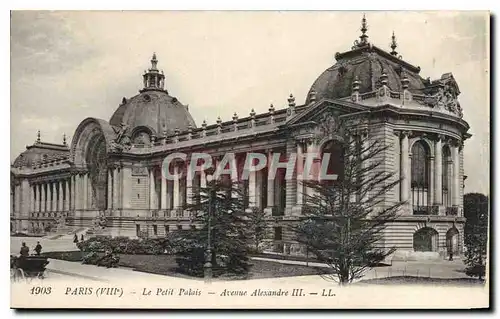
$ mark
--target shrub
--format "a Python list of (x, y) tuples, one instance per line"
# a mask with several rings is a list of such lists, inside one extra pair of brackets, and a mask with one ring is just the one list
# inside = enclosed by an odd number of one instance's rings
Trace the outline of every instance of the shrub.
[(108, 236), (96, 236), (81, 242), (77, 243), (77, 247), (82, 251), (87, 252), (104, 252), (108, 250), (118, 254), (145, 255), (175, 254), (182, 245), (176, 236), (171, 235), (170, 238), (155, 238), (133, 239), (126, 237), (117, 237), (113, 238)]

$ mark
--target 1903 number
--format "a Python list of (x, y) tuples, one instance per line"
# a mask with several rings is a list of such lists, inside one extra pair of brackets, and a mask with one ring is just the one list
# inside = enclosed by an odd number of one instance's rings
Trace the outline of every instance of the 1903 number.
[(47, 295), (51, 293), (51, 287), (32, 287), (30, 291), (31, 294), (34, 295)]

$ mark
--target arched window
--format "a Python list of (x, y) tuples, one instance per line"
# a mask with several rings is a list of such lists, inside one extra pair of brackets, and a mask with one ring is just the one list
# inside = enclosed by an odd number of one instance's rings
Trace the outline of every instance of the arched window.
[[(341, 142), (333, 140), (324, 144), (321, 151), (321, 160), (317, 164), (317, 172), (321, 183), (332, 187), (332, 189), (337, 189), (336, 193), (337, 195), (334, 200), (337, 205), (342, 201), (341, 198), (342, 191), (340, 183), (344, 180), (344, 148)], [(327, 156), (329, 156), (326, 171), (327, 176), (336, 175), (336, 179), (326, 179), (326, 176), (322, 176), (323, 168), (322, 169), (324, 159), (325, 161)]]
[(429, 214), (428, 200), (430, 189), (429, 180), (430, 182), (429, 158), (430, 152), (428, 146), (422, 140), (414, 143), (412, 147), (411, 170), (411, 179), (412, 201), (413, 210), (414, 214)]
[(451, 158), (451, 152), (449, 147), (445, 144), (442, 151), (442, 202), (445, 207), (451, 207), (451, 174), (452, 165)]
[[(323, 158), (324, 154), (329, 154), (329, 159), (327, 169), (327, 175), (337, 175), (337, 181), (343, 180), (344, 176), (344, 152), (343, 147), (341, 143), (337, 141), (329, 141), (323, 146), (321, 154), (321, 158)], [(335, 183), (335, 181), (331, 180), (322, 179), (322, 181), (329, 183)]]

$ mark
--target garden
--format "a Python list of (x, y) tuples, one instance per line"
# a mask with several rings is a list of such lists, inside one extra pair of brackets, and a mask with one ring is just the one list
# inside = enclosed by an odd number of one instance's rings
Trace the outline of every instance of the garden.
[[(96, 236), (76, 244), (80, 251), (60, 252), (49, 252), (41, 254), (49, 258), (81, 263), (109, 268), (120, 267), (155, 274), (188, 278), (199, 278), (203, 277), (204, 250), (199, 247), (194, 249), (189, 240), (189, 236), (176, 231), (162, 238), (153, 238), (131, 239), (127, 237), (120, 237)], [(223, 265), (227, 265), (227, 269), (231, 267), (230, 261), (224, 262), (225, 256), (216, 256), (218, 266), (213, 268), (213, 276), (220, 279), (236, 280), (241, 279), (253, 279), (311, 275), (315, 275), (320, 273), (317, 268), (298, 265), (293, 265), (276, 262), (250, 259), (248, 272), (235, 272), (224, 269)], [(193, 258), (187, 258), (190, 254)]]

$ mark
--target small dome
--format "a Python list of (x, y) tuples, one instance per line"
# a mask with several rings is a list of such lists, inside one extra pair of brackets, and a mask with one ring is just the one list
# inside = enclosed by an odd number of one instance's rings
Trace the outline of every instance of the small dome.
[(173, 134), (175, 129), (187, 130), (189, 126), (196, 127), (195, 123), (191, 115), (188, 111), (187, 107), (180, 103), (176, 98), (169, 95), (166, 91), (158, 90), (147, 90), (127, 100), (115, 111), (110, 120), (110, 124), (114, 126), (120, 126), (122, 123), (127, 125), (131, 131), (139, 127), (146, 127), (152, 130), (152, 134), (161, 135), (165, 129), (168, 134)]
[(360, 93), (364, 93), (376, 90), (380, 84), (380, 77), (384, 69), (388, 77), (388, 86), (393, 91), (402, 91), (401, 79), (404, 72), (409, 81), (409, 90), (414, 93), (421, 93), (425, 87), (424, 80), (418, 75), (420, 68), (414, 66), (372, 45), (366, 45), (341, 54), (336, 54), (337, 63), (326, 70), (315, 80), (307, 96), (306, 104), (310, 104), (310, 98), (311, 92), (314, 89), (317, 101), (324, 98), (331, 99), (335, 99), (344, 98), (350, 96), (352, 92), (352, 84), (356, 77), (360, 82)]

